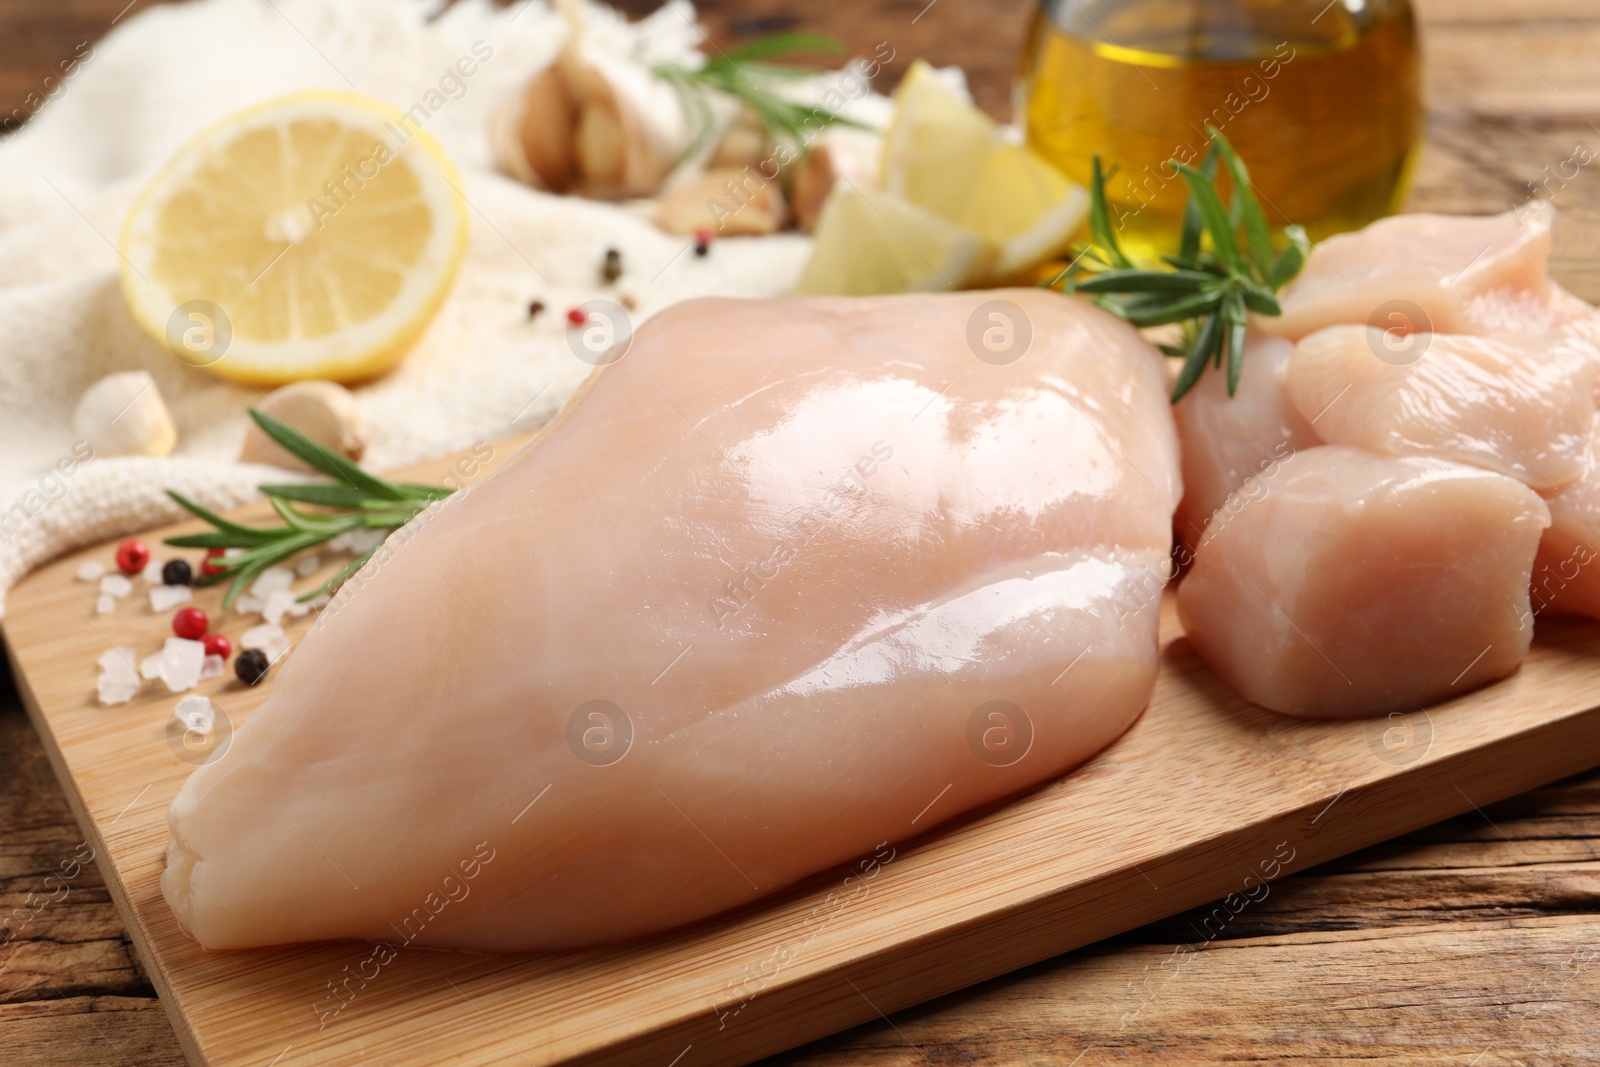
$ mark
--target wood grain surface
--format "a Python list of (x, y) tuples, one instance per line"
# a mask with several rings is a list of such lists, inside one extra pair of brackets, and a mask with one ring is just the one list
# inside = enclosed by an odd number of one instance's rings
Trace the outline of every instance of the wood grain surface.
[[(1214, 904), (781, 1056), (791, 1064), (1153, 1063), (1200, 1064), (1269, 1059), (1309, 1063), (1599, 1064), (1596, 894), (1600, 887), (1600, 775), (1589, 773), (1274, 883), (1270, 896), (1242, 912), (1215, 934)], [(0, 697), (0, 915), (26, 908), (32, 918), (15, 941), (0, 948), (0, 1058), (7, 1063), (180, 1064), (183, 1054), (132, 952), (94, 864), (85, 865), (63, 895), (49, 876), (78, 853), (83, 840), (34, 734), (11, 697)], [(1544, 167), (1566, 158), (1576, 142), (1600, 146), (1600, 8), (1590, 0), (1426, 0), (1420, 3), (1429, 61), (1430, 141), (1411, 206), (1426, 210), (1490, 212), (1521, 201)], [(882, 0), (832, 5), (727, 0), (703, 6), (714, 36), (722, 42), (795, 24), (833, 32), (859, 50), (892, 39), (901, 59), (918, 55), (967, 67), (980, 103), (1005, 116), (1016, 46), (1029, 12), (1023, 0), (987, 4)], [(95, 40), (124, 6), (121, 0), (7, 0), (0, 8), (0, 115), (8, 114), (79, 41)], [(1567, 214), (1558, 248), (1557, 275), (1592, 300), (1600, 296), (1591, 266), (1600, 260), (1600, 228), (1583, 222), (1600, 214), (1600, 181), (1587, 170), (1561, 190), (1556, 203)]]

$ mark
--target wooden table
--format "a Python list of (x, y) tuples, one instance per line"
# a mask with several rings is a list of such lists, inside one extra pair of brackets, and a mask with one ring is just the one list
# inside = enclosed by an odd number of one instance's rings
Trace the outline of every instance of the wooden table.
[[(1273, 884), (1270, 895), (1220, 927), (1206, 907), (808, 1046), (773, 1062), (813, 1065), (1216, 1063), (1267, 1059), (1298, 1063), (1600, 1064), (1600, 773), (1595, 771)], [(9, 1065), (106, 1063), (140, 1067), (183, 1064), (176, 1040), (92, 865), (61, 895), (45, 877), (74, 853), (82, 839), (8, 679), (0, 674), (0, 918), (20, 907), (38, 911), (14, 943), (0, 947), (0, 1060)], [(1412, 204), (1416, 209), (1467, 212), (1504, 211), (1582, 144), (1600, 151), (1600, 4), (1593, 0), (1418, 0), (1429, 58), (1429, 144)], [(883, 84), (890, 85), (915, 56), (965, 66), (980, 104), (1005, 116), (1017, 46), (1031, 10), (1029, 0), (851, 0), (821, 10), (802, 0), (711, 0), (703, 12), (719, 42), (800, 25), (835, 34), (861, 53), (886, 40), (897, 50)], [(101, 37), (127, 0), (7, 0), (0, 8), (0, 116), (11, 112), (79, 42)], [(1572, 221), (1558, 246), (1558, 276), (1591, 300), (1600, 299), (1600, 164), (1591, 164), (1557, 191), (1554, 201)]]

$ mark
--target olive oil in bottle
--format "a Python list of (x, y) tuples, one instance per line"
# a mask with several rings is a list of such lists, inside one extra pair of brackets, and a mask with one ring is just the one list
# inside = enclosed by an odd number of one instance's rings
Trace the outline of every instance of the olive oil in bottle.
[(1112, 221), (1127, 252), (1144, 261), (1175, 250), (1187, 188), (1168, 160), (1198, 165), (1207, 148), (1207, 126), (1222, 131), (1245, 161), (1272, 225), (1302, 224), (1313, 239), (1358, 227), (1397, 209), (1407, 191), (1424, 130), (1417, 37), (1408, 0), (1044, 0), (1024, 50), (1017, 114), (1032, 147), (1080, 183), (1088, 183), (1095, 154), (1117, 171), (1106, 184)]

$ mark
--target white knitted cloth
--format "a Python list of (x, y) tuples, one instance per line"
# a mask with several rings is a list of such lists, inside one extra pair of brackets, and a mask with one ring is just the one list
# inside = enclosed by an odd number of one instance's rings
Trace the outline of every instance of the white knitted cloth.
[[(133, 15), (87, 52), (36, 118), (0, 145), (0, 595), (31, 567), (70, 549), (181, 517), (162, 490), (170, 486), (216, 508), (241, 504), (272, 472), (235, 463), (255, 390), (223, 382), (183, 364), (134, 325), (120, 293), (115, 243), (132, 198), (156, 167), (197, 131), (233, 110), (304, 87), (357, 89), (405, 110), (418, 102), (481, 40), (494, 53), (426, 126), (458, 165), (471, 208), (469, 246), (459, 275), (440, 313), (399, 369), (357, 392), (372, 430), (366, 462), (379, 470), (535, 427), (550, 417), (591, 369), (566, 346), (563, 310), (603, 294), (597, 272), (605, 248), (621, 250), (625, 272), (620, 288), (637, 299), (635, 322), (680, 299), (707, 294), (768, 296), (791, 289), (809, 251), (809, 240), (794, 234), (721, 241), (707, 258), (684, 255), (685, 239), (667, 236), (627, 207), (542, 195), (493, 172), (484, 131), (490, 108), (558, 50), (567, 30), (544, 0), (497, 9), (485, 0), (468, 0), (442, 11), (423, 0), (194, 0)], [(151, 372), (179, 428), (179, 445), (171, 459), (95, 459), (73, 466), (72, 411), (85, 388), (105, 374), (132, 368)], [(701, 39), (688, 4), (676, 4), (631, 27), (608, 8), (587, 8), (589, 31), (602, 46), (654, 57), (686, 55)], [(535, 298), (550, 310), (530, 322), (526, 308)]]

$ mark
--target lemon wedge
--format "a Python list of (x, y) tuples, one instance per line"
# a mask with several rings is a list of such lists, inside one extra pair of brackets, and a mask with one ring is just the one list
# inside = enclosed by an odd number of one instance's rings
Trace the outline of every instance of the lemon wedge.
[(351, 93), (315, 91), (280, 97), (224, 119), (180, 148), (135, 200), (120, 239), (123, 289), (130, 311), (143, 328), (185, 361), (229, 379), (268, 386), (310, 377), (349, 382), (381, 374), (397, 363), (434, 315), (448, 291), (465, 248), (467, 221), (458, 175), (440, 148), (412, 119), (376, 101)]
[[(924, 61), (914, 62), (893, 94), (894, 114), (883, 141), (881, 185), (902, 215), (914, 207), (966, 232), (968, 236), (992, 248), (992, 255), (968, 257), (981, 273), (959, 276), (945, 269), (954, 286), (991, 284), (1016, 279), (1063, 252), (1085, 220), (1088, 194), (1047, 161), (1022, 145), (1009, 142), (998, 125)], [(866, 233), (826, 234), (823, 219), (816, 228), (818, 243), (848, 245), (858, 260), (877, 263), (876, 276), (886, 281), (891, 275), (880, 263), (887, 257), (865, 250)], [(834, 255), (841, 269), (853, 268), (859, 284), (862, 264), (845, 264), (846, 257)], [(950, 247), (965, 246), (946, 230), (941, 240)], [(827, 257), (816, 271), (835, 264)], [(933, 227), (924, 220), (918, 226), (931, 232)], [(825, 284), (819, 276), (811, 284)]]
[(1065, 251), (1087, 215), (1088, 192), (1065, 177), (1057, 168), (1024, 146), (1003, 143), (993, 146), (984, 158), (972, 188), (953, 219), (995, 243), (1000, 250), (992, 271), (997, 278), (1011, 278)]
[(923, 59), (912, 64), (893, 93), (894, 111), (883, 141), (881, 181), (885, 190), (948, 219), (956, 220), (969, 193), (973, 189), (997, 134), (995, 123), (944, 79)]
[(815, 231), (815, 245), (796, 291), (803, 295), (831, 294), (857, 296), (912, 291), (951, 290), (985, 275), (996, 256), (996, 248), (973, 231), (956, 225), (891, 193), (843, 182), (835, 186), (823, 206)]

